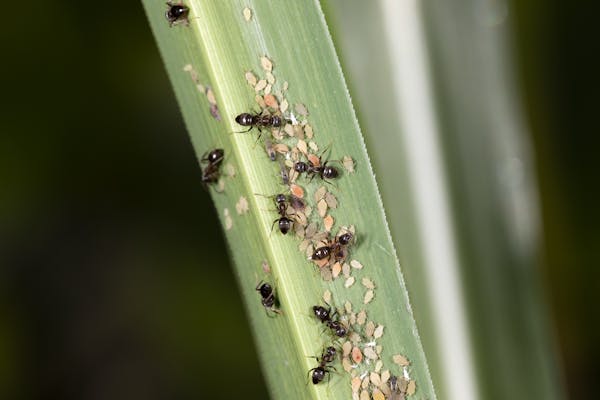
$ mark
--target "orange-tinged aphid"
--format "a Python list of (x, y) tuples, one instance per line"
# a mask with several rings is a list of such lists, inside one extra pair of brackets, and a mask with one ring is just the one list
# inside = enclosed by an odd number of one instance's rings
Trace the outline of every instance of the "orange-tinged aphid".
[(362, 362), (363, 357), (362, 353), (359, 348), (355, 346), (352, 350), (351, 355), (352, 353), (352, 360), (357, 364), (359, 364), (361, 362)]
[(304, 189), (300, 186), (296, 184), (291, 184), (290, 186), (290, 190), (293, 195), (299, 198), (304, 198)]
[(340, 274), (342, 268), (339, 262), (336, 262), (332, 267), (332, 274), (333, 278), (337, 278)]
[(321, 268), (325, 267), (329, 262), (329, 260), (325, 259), (321, 260), (313, 260), (318, 267)]
[(361, 381), (360, 377), (354, 377), (351, 382), (352, 392), (357, 393), (360, 388), (361, 385)]
[(325, 230), (329, 232), (331, 229), (334, 223), (334, 219), (331, 215), (327, 215), (323, 220)]
[(385, 400), (385, 396), (384, 395), (379, 389), (375, 389), (372, 394), (372, 399), (375, 400)]
[(320, 159), (317, 155), (313, 154), (308, 154), (307, 159), (315, 166), (319, 166), (320, 164)]
[(273, 109), (278, 109), (279, 105), (277, 100), (275, 96), (272, 94), (266, 94), (264, 97), (265, 104), (269, 107)]

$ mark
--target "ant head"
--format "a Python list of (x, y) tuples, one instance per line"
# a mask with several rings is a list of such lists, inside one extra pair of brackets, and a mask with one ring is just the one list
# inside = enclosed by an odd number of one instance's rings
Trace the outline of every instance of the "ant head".
[(319, 367), (313, 369), (312, 372), (312, 383), (316, 385), (317, 384), (323, 381), (326, 372), (324, 368), (319, 366)]
[(321, 321), (325, 321), (329, 319), (330, 317), (330, 310), (327, 309), (321, 306), (313, 306), (313, 312), (316, 317)]
[(265, 298), (269, 297), (272, 293), (272, 289), (271, 285), (265, 282), (266, 283), (262, 283), (256, 290), (260, 292), (261, 296), (261, 297)]
[(339, 236), (338, 236), (337, 240), (341, 245), (346, 246), (353, 240), (354, 236), (351, 232), (347, 232), (343, 234)]
[(174, 3), (169, 1), (165, 4), (169, 7), (165, 13), (165, 17), (169, 23), (171, 27), (176, 24), (181, 22), (189, 26), (189, 22), (187, 17), (189, 12), (189, 8), (181, 3)]
[(328, 346), (330, 347), (327, 347), (324, 353), (327, 356), (331, 358), (335, 356), (336, 354), (336, 349), (332, 346)]
[(278, 204), (281, 204), (286, 202), (287, 200), (285, 195), (283, 194), (277, 194), (275, 198), (275, 202)]
[(188, 10), (186, 6), (181, 5), (177, 4), (172, 4), (173, 3), (169, 4), (170, 8), (168, 12), (169, 12), (171, 17), (174, 18), (178, 18), (184, 15), (187, 11)]

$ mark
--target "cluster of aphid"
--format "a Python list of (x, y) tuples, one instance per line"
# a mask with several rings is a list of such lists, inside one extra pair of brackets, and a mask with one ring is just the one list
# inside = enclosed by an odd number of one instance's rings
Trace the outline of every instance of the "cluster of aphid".
[[(295, 183), (296, 179), (304, 177), (309, 183), (316, 179), (333, 186), (332, 180), (341, 176), (341, 170), (334, 164), (339, 163), (349, 172), (353, 172), (354, 162), (348, 155), (341, 160), (330, 160), (324, 156), (330, 148), (320, 152), (313, 138), (312, 127), (304, 120), (298, 122), (298, 118), (306, 117), (308, 113), (303, 105), (295, 105), (296, 114), (286, 112), (289, 106), (283, 94), (287, 87), (287, 81), (278, 95), (272, 93), (275, 78), (272, 72), (272, 62), (266, 57), (261, 57), (261, 63), (267, 78), (258, 80), (252, 72), (246, 72), (245, 78), (257, 93), (255, 100), (262, 110), (258, 112), (244, 112), (234, 117), (236, 123), (248, 129), (236, 133), (258, 132), (257, 143), (262, 137), (269, 161), (278, 161), (279, 173), (282, 182), (289, 190), (288, 194), (280, 193), (268, 197), (273, 200), (277, 216), (271, 227), (272, 232), (276, 225), (281, 234), (286, 235), (291, 231), (302, 240), (299, 247), (318, 268), (323, 278), (328, 281), (343, 275), (346, 279), (343, 287), (350, 288), (356, 280), (351, 274), (351, 270), (364, 268), (356, 259), (347, 263), (351, 246), (356, 242), (354, 226), (341, 227), (335, 236), (331, 231), (334, 220), (327, 210), (337, 208), (337, 199), (323, 184), (314, 194), (316, 211), (322, 219), (324, 230), (320, 232), (318, 222), (308, 222), (313, 208), (304, 198), (304, 189)], [(328, 306), (314, 305), (311, 312), (328, 333), (330, 343), (316, 359), (318, 365), (308, 371), (312, 384), (318, 384), (330, 377), (331, 371), (337, 371), (333, 364), (339, 357), (344, 370), (351, 375), (352, 398), (359, 400), (368, 399), (381, 400), (387, 399), (402, 400), (415, 392), (415, 381), (408, 376), (408, 360), (402, 355), (393, 356), (394, 362), (402, 368), (403, 373), (399, 378), (384, 369), (380, 355), (383, 348), (375, 341), (383, 336), (383, 326), (367, 320), (366, 311), (353, 312), (351, 303), (346, 302), (343, 312), (330, 306), (331, 294), (328, 290), (323, 299)], [(217, 148), (205, 153), (200, 160), (202, 185), (217, 185), (217, 190), (221, 191), (221, 168), (225, 155), (224, 149)], [(261, 303), (269, 316), (282, 314), (275, 289), (271, 283), (260, 281), (254, 289), (259, 293)], [(181, 24), (189, 25), (189, 8), (182, 3), (175, 3), (168, 1), (165, 16), (170, 26)], [(369, 278), (362, 278), (362, 284), (366, 289), (363, 304), (368, 304), (374, 297), (375, 284)], [(211, 106), (211, 114), (219, 121), (220, 116), (214, 95), (210, 89), (202, 86)], [(247, 200), (242, 196), (236, 207), (240, 215), (248, 209)], [(224, 209), (226, 230), (233, 225), (228, 209)], [(190, 73), (194, 82), (198, 85), (197, 75), (190, 64), (183, 69)], [(297, 139), (293, 147), (285, 143), (286, 135)], [(249, 9), (244, 9), (243, 14), (248, 22), (252, 14)], [(268, 264), (263, 263), (263, 272), (270, 273)], [(359, 366), (373, 369), (360, 370)]]

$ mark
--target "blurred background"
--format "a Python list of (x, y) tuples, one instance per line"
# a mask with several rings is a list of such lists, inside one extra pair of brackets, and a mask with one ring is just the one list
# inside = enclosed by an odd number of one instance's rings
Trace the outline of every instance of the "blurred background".
[[(16, 12), (3, 20), (2, 109), (0, 144), (0, 399), (222, 399), (267, 397), (249, 329), (212, 204), (199, 182), (199, 168), (140, 3), (103, 5), (63, 0), (19, 3)], [(570, 399), (587, 399), (597, 392), (594, 378), (599, 377), (600, 340), (600, 231), (597, 147), (600, 143), (593, 119), (597, 107), (598, 33), (594, 10), (570, 2), (511, 1), (510, 17), (515, 28), (513, 39), (520, 89), (535, 151), (544, 226), (543, 287), (548, 300)]]

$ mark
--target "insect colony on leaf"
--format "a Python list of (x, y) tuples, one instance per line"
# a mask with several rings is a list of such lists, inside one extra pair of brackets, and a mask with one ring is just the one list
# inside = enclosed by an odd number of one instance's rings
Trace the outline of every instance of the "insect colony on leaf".
[[(293, 229), (304, 240), (301, 248), (310, 253), (308, 259), (318, 264), (320, 272), (333, 270), (333, 278), (342, 273), (349, 281), (351, 269), (362, 270), (362, 264), (355, 260), (350, 261), (351, 268), (345, 262), (349, 254), (349, 249), (356, 239), (354, 231), (344, 229), (332, 238), (330, 232), (334, 220), (327, 212), (327, 208), (337, 208), (337, 199), (329, 192), (318, 203), (319, 216), (323, 218), (326, 231), (318, 232), (314, 223), (307, 225), (307, 219), (313, 207), (307, 205), (303, 190), (293, 181), (304, 174), (311, 183), (315, 177), (326, 183), (340, 177), (341, 171), (332, 163), (340, 163), (347, 172), (354, 173), (354, 161), (347, 155), (340, 161), (322, 157), (329, 148), (317, 155), (318, 146), (313, 142), (313, 128), (302, 119), (308, 115), (305, 105), (297, 104), (294, 112), (284, 117), (289, 105), (283, 94), (287, 89), (287, 81), (283, 85), (283, 90), (278, 95), (280, 99), (271, 94), (276, 79), (272, 73), (273, 63), (266, 57), (261, 57), (261, 64), (266, 72), (266, 79), (259, 80), (250, 72), (245, 72), (246, 79), (256, 91), (265, 93), (264, 97), (257, 95), (256, 100), (262, 111), (253, 113), (243, 112), (234, 117), (235, 123), (248, 128), (243, 134), (257, 128), (259, 132), (257, 142), (266, 130), (268, 134), (263, 143), (269, 161), (278, 161), (278, 171), (282, 184), (290, 190), (289, 194), (279, 193), (273, 197), (278, 217), (273, 223), (284, 236)], [(327, 327), (335, 340), (345, 340), (341, 354), (332, 346), (327, 346), (320, 357), (315, 357), (319, 365), (308, 371), (313, 384), (319, 384), (336, 369), (332, 365), (339, 354), (345, 371), (353, 373), (352, 386), (353, 392), (358, 397), (356, 382), (356, 369), (347, 362), (350, 355), (356, 364), (360, 364), (363, 356), (373, 361), (377, 372), (371, 372), (371, 382), (366, 386), (372, 393), (374, 399), (385, 392), (385, 398), (402, 399), (414, 392), (414, 381), (404, 377), (400, 386), (397, 378), (385, 370), (382, 375), (378, 374), (383, 364), (379, 357), (381, 350), (372, 340), (381, 337), (383, 330), (381, 324), (375, 330), (372, 320), (365, 327), (366, 315), (363, 311), (357, 314), (351, 311), (346, 301), (345, 313), (342, 320), (339, 310), (316, 305), (311, 308), (317, 320)], [(217, 148), (205, 153), (200, 161), (202, 174), (201, 181), (205, 186), (219, 182), (225, 151)], [(275, 290), (270, 283), (262, 281), (254, 288), (260, 294), (260, 303), (268, 313), (281, 314)], [(189, 25), (189, 8), (182, 3), (168, 1), (165, 16), (170, 26), (180, 24)], [(290, 148), (281, 142), (285, 135), (298, 138), (297, 145)], [(361, 351), (355, 344), (370, 340)], [(359, 398), (364, 398), (365, 381), (361, 379), (363, 392)], [(412, 382), (412, 392), (406, 389)], [(363, 277), (363, 284), (371, 280)]]

